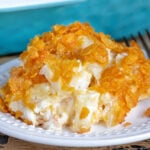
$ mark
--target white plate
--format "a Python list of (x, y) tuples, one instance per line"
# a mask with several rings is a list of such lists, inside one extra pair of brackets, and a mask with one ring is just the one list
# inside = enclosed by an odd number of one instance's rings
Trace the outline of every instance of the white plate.
[[(10, 136), (27, 141), (44, 144), (51, 145), (61, 146), (76, 147), (93, 147), (104, 146), (117, 145), (129, 143), (138, 141), (148, 139), (150, 138), (150, 118), (141, 116), (146, 109), (146, 108), (150, 107), (150, 100), (144, 100), (139, 102), (138, 106), (131, 111), (127, 117), (126, 120), (132, 122), (132, 125), (127, 127), (123, 127), (123, 125), (121, 125), (111, 128), (107, 128), (101, 125), (94, 126), (91, 132), (90, 133), (82, 134), (73, 133), (67, 129), (63, 129), (62, 131), (46, 130), (27, 125), (19, 120), (17, 120), (12, 116), (9, 114), (0, 112), (0, 132), (1, 132)], [(16, 59), (0, 66), (0, 85), (4, 84), (6, 82), (9, 75), (9, 71), (12, 66), (17, 66), (20, 62)]]
[(21, 10), (35, 8), (48, 7), (52, 7), (62, 5), (70, 4), (80, 2), (85, 0), (0, 0), (0, 12), (12, 11)]

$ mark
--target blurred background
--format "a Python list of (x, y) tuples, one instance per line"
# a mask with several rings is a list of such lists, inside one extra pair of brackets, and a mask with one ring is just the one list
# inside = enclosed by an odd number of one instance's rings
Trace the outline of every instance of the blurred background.
[(119, 39), (125, 36), (128, 37), (132, 34), (135, 35), (139, 32), (137, 31), (143, 32), (147, 29), (150, 29), (150, 0), (90, 0), (85, 0), (85, 1), (68, 5), (64, 5), (52, 7), (39, 8), (33, 9), (29, 9), (17, 11), (1, 11), (0, 14), (0, 56), (4, 55), (9, 54), (20, 52), (26, 49), (26, 46), (29, 42), (31, 38), (38, 34), (42, 34), (44, 32), (49, 31), (54, 24), (62, 24), (67, 25), (76, 21), (84, 22), (88, 22), (94, 27), (97, 32), (103, 32), (111, 35), (113, 39)]

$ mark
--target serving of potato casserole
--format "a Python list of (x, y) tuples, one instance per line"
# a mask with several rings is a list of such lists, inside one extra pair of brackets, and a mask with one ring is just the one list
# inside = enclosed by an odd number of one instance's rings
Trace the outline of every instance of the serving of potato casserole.
[(45, 129), (52, 129), (56, 130), (65, 127), (69, 128), (72, 132), (83, 133), (88, 132), (95, 123), (100, 125), (102, 123), (109, 127), (117, 125), (123, 122), (128, 112), (137, 105), (139, 100), (150, 95), (150, 60), (146, 58), (138, 45), (133, 41), (130, 42), (130, 46), (128, 47), (123, 43), (117, 43), (108, 36), (103, 33), (96, 33), (92, 27), (87, 23), (76, 22), (67, 26), (59, 25), (55, 25), (52, 30), (52, 31), (44, 33), (40, 36), (35, 36), (28, 45), (26, 50), (20, 56), (21, 63), (20, 66), (14, 67), (11, 70), (10, 76), (7, 83), (0, 89), (0, 107), (1, 111), (10, 113), (28, 124), (41, 127)]

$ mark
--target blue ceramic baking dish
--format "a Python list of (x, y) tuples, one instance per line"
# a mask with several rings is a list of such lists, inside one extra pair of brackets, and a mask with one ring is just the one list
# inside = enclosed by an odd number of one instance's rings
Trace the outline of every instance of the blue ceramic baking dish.
[(139, 31), (141, 32), (145, 30), (145, 28), (150, 28), (150, 18), (149, 20), (150, 12), (150, 0), (138, 0), (134, 1), (128, 0), (124, 1), (118, 0), (84, 0), (80, 3), (75, 3), (72, 1), (72, 3), (62, 3), (60, 5), (53, 3), (53, 5), (48, 4), (38, 5), (33, 5), (20, 7), (20, 6), (12, 8), (4, 7), (0, 7), (0, 56), (20, 52), (26, 49), (26, 45), (30, 40), (32, 38), (36, 35), (51, 30), (51, 27), (55, 24), (62, 24), (66, 25), (71, 23), (75, 21), (88, 22), (94, 27), (96, 31), (100, 32), (101, 31), (111, 35), (112, 37), (116, 39), (120, 38), (124, 36), (130, 36), (130, 34), (135, 34)]

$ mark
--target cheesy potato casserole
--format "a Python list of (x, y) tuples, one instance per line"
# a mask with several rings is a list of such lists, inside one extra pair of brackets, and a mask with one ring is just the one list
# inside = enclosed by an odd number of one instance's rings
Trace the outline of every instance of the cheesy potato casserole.
[(114, 126), (123, 122), (128, 112), (137, 105), (138, 101), (144, 97), (150, 96), (150, 60), (146, 58), (138, 45), (132, 40), (129, 47), (122, 43), (117, 43), (108, 36), (103, 33), (96, 33), (88, 23), (76, 22), (68, 26), (55, 25), (51, 31), (47, 32), (40, 36), (35, 36), (28, 45), (26, 50), (20, 56), (21, 63), (20, 66), (14, 67), (11, 70), (10, 76), (7, 83), (0, 89), (0, 107), (1, 111), (10, 113), (28, 124), (41, 127), (47, 129), (52, 129), (56, 130), (65, 127), (69, 128), (72, 132), (83, 133), (88, 132), (94, 124), (104, 124), (108, 127)]

